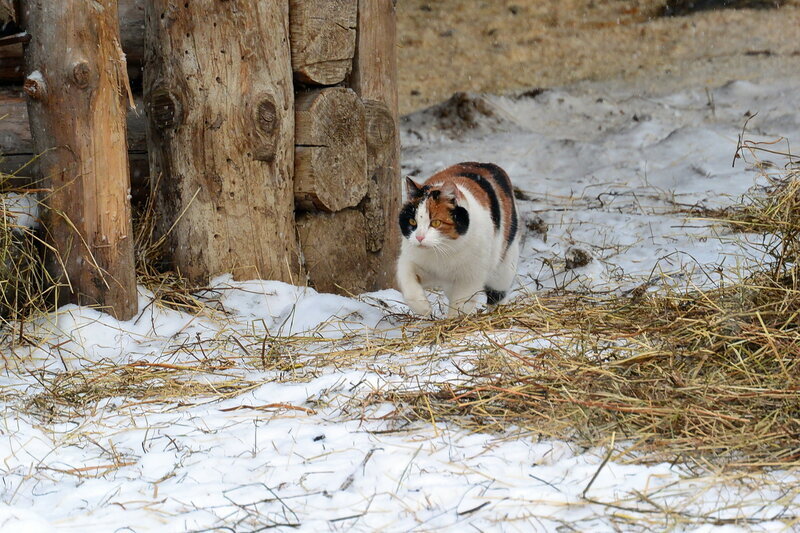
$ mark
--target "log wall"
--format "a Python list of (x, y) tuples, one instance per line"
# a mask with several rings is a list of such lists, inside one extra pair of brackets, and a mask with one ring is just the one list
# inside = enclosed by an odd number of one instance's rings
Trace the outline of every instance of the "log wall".
[[(306, 273), (311, 284), (322, 290), (342, 292), (373, 290), (392, 286), (399, 239), (395, 224), (400, 198), (394, 2), (390, 0), (281, 0), (272, 4), (284, 6), (285, 42), (230, 50), (236, 59), (219, 56), (225, 41), (258, 43), (261, 35), (275, 35), (263, 27), (247, 37), (255, 19), (251, 12), (228, 36), (217, 29), (232, 4), (245, 11), (256, 8), (248, 2), (215, 2), (199, 0), (192, 5), (216, 4), (218, 11), (188, 22), (179, 13), (185, 3), (168, 0), (119, 0), (120, 33), (129, 76), (136, 95), (136, 109), (128, 112), (127, 124), (130, 172), (134, 201), (144, 199), (152, 174), (172, 189), (164, 196), (162, 233), (175, 233), (170, 245), (176, 254), (189, 254), (178, 264), (207, 265), (196, 270), (183, 268), (181, 272), (199, 281), (222, 271), (237, 270), (237, 277), (258, 276), (302, 283)], [(0, 138), (0, 171), (15, 171), (35, 154), (20, 86), (0, 89)], [(269, 255), (280, 234), (289, 245), (282, 253), (284, 267), (275, 268), (276, 257), (259, 262), (236, 259), (233, 232), (244, 225), (248, 211), (262, 213), (249, 233), (274, 232), (263, 240), (264, 249), (248, 255)], [(0, 83), (21, 83), (23, 74), (21, 45), (0, 47)], [(146, 18), (146, 6), (169, 20), (154, 40), (145, 43), (145, 25), (156, 22)], [(259, 82), (259, 72), (275, 72), (275, 61), (250, 57), (269, 55), (273, 49), (286, 49), (279, 75)], [(266, 203), (259, 199), (237, 215), (235, 203), (252, 198), (229, 198), (239, 190), (248, 190), (254, 198), (274, 198)], [(18, 174), (38, 178), (42, 170), (31, 164)], [(288, 75), (289, 85), (276, 97), (267, 87), (280, 87)], [(220, 143), (232, 156), (217, 160)], [(203, 33), (205, 45), (185, 36)], [(237, 73), (232, 66), (240, 60), (247, 74)], [(245, 143), (243, 126), (256, 136)], [(228, 258), (212, 264), (203, 255)], [(267, 93), (274, 107), (259, 105)], [(278, 130), (270, 130), (264, 122), (276, 121)], [(214, 230), (228, 224), (231, 232)], [(264, 182), (246, 176), (264, 175)], [(214, 104), (228, 98), (227, 107)], [(201, 205), (194, 216), (186, 213)], [(273, 29), (275, 20), (264, 23)]]

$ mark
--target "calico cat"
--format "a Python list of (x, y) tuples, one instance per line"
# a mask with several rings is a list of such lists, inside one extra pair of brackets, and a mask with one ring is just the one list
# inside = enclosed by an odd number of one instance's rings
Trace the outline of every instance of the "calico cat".
[(505, 299), (515, 277), (519, 255), (519, 221), (509, 176), (495, 164), (467, 162), (454, 165), (433, 175), (422, 186), (407, 178), (407, 202), (400, 211), (399, 222), (403, 238), (397, 268), (397, 280), (406, 302), (415, 314), (426, 316), (431, 314), (431, 306), (424, 293), (424, 288), (442, 288), (449, 301), (448, 317), (470, 313), (476, 306), (478, 293), (485, 291), (488, 305), (497, 305)]

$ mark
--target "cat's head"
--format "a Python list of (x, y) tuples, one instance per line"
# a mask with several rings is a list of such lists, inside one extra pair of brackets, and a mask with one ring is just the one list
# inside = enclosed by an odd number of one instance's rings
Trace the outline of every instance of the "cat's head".
[(454, 184), (448, 183), (420, 186), (410, 178), (406, 178), (407, 200), (400, 213), (399, 221), (402, 234), (412, 245), (427, 248), (435, 248), (443, 244), (451, 243), (466, 233), (469, 227), (469, 213), (463, 206), (463, 195)]

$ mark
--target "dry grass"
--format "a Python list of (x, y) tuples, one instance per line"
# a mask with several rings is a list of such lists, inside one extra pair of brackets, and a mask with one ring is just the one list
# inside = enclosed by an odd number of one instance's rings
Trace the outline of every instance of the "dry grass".
[(10, 176), (0, 173), (0, 193), (2, 197), (0, 204), (0, 330), (7, 334), (19, 324), (36, 314), (51, 309), (50, 302), (56, 289), (52, 279), (42, 264), (41, 251), (46, 244), (41, 241), (34, 230), (16, 221), (22, 209), (6, 195), (23, 195), (27, 198), (35, 198), (36, 191), (13, 188), (9, 184)]

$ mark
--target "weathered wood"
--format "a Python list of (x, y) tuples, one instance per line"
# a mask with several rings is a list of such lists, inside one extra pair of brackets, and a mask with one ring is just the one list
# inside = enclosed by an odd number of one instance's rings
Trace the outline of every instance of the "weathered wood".
[(385, 288), (393, 284), (396, 258), (399, 251), (399, 233), (397, 222), (400, 204), (400, 167), (399, 150), (396, 37), (396, 14), (393, 0), (359, 0), (357, 46), (353, 72), (350, 78), (350, 85), (366, 103), (368, 120), (368, 163), (370, 186), (364, 206), (368, 247), (371, 252), (372, 265), (369, 286), (370, 290)]
[(0, 0), (0, 30), (7, 22), (16, 22), (16, 16), (14, 6), (14, 2), (11, 0)]
[(125, 107), (131, 99), (120, 41), (116, 0), (73, 0), (69, 2), (26, 1), (21, 11), (22, 21), (34, 37), (26, 48), (27, 76), (24, 90), (29, 97), (29, 113), (35, 152), (41, 154), (38, 164), (52, 191), (43, 198), (47, 207), (44, 218), (48, 241), (58, 253), (48, 255), (46, 263), (52, 274), (69, 286), (62, 291), (63, 300), (102, 307), (121, 319), (128, 319), (136, 313), (137, 307), (130, 203), (128, 198), (129, 182), (125, 121)]
[(294, 224), (293, 171), (294, 141), (294, 100), (288, 30), (288, 0), (266, 2), (201, 0), (190, 1), (154, 0), (146, 6), (145, 106), (148, 114), (148, 141), (153, 181), (160, 183), (158, 207), (160, 233), (166, 235), (174, 266), (183, 275), (200, 283), (219, 273), (231, 272), (236, 279), (257, 278), (304, 282)]
[(330, 88), (298, 94), (296, 100), (296, 120), (294, 192), (296, 204), (300, 209), (333, 212), (357, 205), (365, 196), (368, 186), (366, 170), (367, 156), (365, 133), (365, 111), (362, 102), (352, 90), (344, 88)]
[(326, 292), (358, 294), (369, 290), (369, 278), (363, 274), (371, 268), (371, 256), (366, 250), (365, 222), (363, 213), (356, 209), (349, 209), (336, 213), (304, 213), (297, 218), (297, 227), (311, 284), (319, 291)]
[[(38, 168), (30, 128), (28, 112), (24, 94), (21, 88), (0, 88), (0, 172), (15, 175), (13, 186), (23, 186), (41, 180), (42, 174)], [(143, 201), (148, 193), (149, 183), (149, 164), (147, 160), (144, 111), (141, 98), (135, 98), (136, 108), (127, 108), (127, 133), (131, 186), (131, 192), (134, 202)]]
[(355, 50), (358, 0), (290, 0), (290, 7), (292, 64), (296, 80), (304, 83), (319, 85), (334, 85), (342, 82), (350, 72)]
[(121, 43), (126, 56), (129, 78), (136, 83), (141, 82), (143, 76), (145, 23), (144, 13), (145, 7), (143, 0), (119, 0), (119, 14)]
[(0, 47), (0, 82), (5, 83), (21, 83), (24, 77), (24, 70), (23, 47), (21, 43), (12, 45)]
[[(291, 35), (293, 63), (296, 67), (296, 76), (298, 80), (308, 83), (324, 85), (333, 85), (341, 82), (350, 71), (355, 48), (356, 0), (292, 0), (292, 30)], [(119, 0), (119, 12), (122, 46), (127, 58), (128, 73), (131, 80), (137, 83), (142, 77), (142, 66), (144, 59), (145, 0)], [(0, 83), (21, 83), (23, 76), (23, 60), (22, 45), (0, 47)]]
[(363, 103), (365, 108), (366, 128), (367, 165), (367, 172), (371, 177), (378, 168), (390, 163), (395, 154), (397, 143), (395, 118), (384, 102), (373, 100), (365, 100)]
[[(34, 155), (34, 151), (26, 99), (22, 87), (0, 88), (0, 155)], [(132, 152), (146, 152), (146, 125), (143, 105), (141, 97), (134, 97), (135, 108), (126, 106), (126, 128), (128, 149)]]
[(30, 132), (30, 127), (26, 100), (21, 88), (16, 89), (0, 89), (0, 156), (7, 155), (14, 155), (20, 153), (33, 154), (33, 142)]
[[(398, 161), (395, 120), (385, 103), (373, 100), (365, 100), (367, 122), (367, 134), (366, 138), (369, 184), (368, 198), (364, 205), (364, 212), (366, 224), (367, 247), (370, 252), (381, 252), (388, 233), (396, 230), (394, 219), (390, 219), (392, 195), (391, 186), (395, 177), (394, 162)], [(375, 265), (379, 268), (383, 266), (381, 262), (383, 258), (376, 258)]]
[[(142, 66), (144, 46), (144, 0), (118, 0), (119, 8), (120, 31), (122, 47), (127, 57), (128, 73), (131, 80), (140, 80), (142, 75)], [(0, 83), (21, 83), (24, 77), (23, 58), (23, 49), (21, 45), (0, 47)], [(42, 30), (46, 33), (53, 32), (49, 27)], [(22, 27), (29, 30), (23, 21)]]

